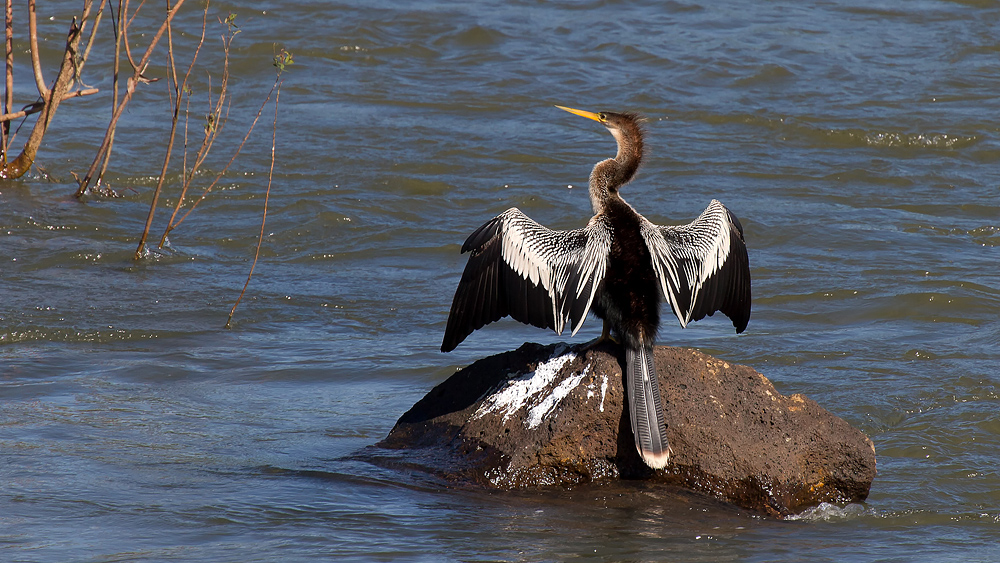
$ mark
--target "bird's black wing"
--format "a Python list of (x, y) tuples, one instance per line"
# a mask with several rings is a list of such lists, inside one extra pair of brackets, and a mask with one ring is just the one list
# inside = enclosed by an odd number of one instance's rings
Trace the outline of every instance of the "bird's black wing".
[(719, 310), (730, 318), (738, 333), (746, 329), (751, 313), (751, 283), (748, 257), (742, 227), (738, 219), (717, 200), (713, 200), (703, 213), (691, 224), (679, 226), (658, 226), (646, 221), (642, 227), (642, 235), (651, 253), (664, 300), (669, 302), (682, 327)]
[(471, 254), (455, 294), (441, 349), (446, 352), (453, 349), (475, 330), (508, 315), (521, 322), (543, 328), (550, 328), (561, 334), (568, 320), (575, 334), (587, 316), (597, 289), (604, 277), (611, 240), (610, 230), (601, 217), (595, 217), (585, 228), (567, 231), (551, 230), (537, 223), (514, 207), (488, 222), (471, 234), (461, 250)]

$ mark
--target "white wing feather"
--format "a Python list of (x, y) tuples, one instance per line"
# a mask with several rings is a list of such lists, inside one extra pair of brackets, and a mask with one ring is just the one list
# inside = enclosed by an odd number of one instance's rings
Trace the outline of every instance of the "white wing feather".
[[(555, 331), (561, 334), (570, 315), (572, 304), (581, 299), (585, 301), (584, 313), (572, 329), (574, 335), (581, 326), (592, 303), (598, 286), (605, 274), (610, 246), (610, 236), (602, 221), (595, 217), (585, 228), (571, 231), (558, 231), (549, 229), (532, 220), (515, 207), (496, 217), (500, 221), (499, 236), (501, 243), (501, 257), (516, 274), (536, 285), (540, 285), (547, 291), (556, 321)], [(569, 280), (578, 276), (578, 280), (574, 287), (567, 287)]]
[(688, 225), (661, 227), (643, 219), (641, 233), (653, 258), (653, 266), (659, 280), (662, 296), (671, 306), (681, 325), (685, 327), (691, 320), (705, 282), (723, 270), (733, 247), (731, 239), (733, 232), (728, 210), (718, 200), (713, 200), (696, 220)]
[(454, 299), (442, 347), (445, 352), (452, 349), (473, 331), (506, 315), (535, 326), (550, 328), (561, 334), (570, 320), (574, 336), (583, 324), (606, 272), (611, 243), (611, 230), (602, 216), (596, 216), (582, 229), (559, 231), (546, 228), (531, 219), (515, 208), (511, 208), (480, 227), (467, 239), (462, 250), (471, 254)]

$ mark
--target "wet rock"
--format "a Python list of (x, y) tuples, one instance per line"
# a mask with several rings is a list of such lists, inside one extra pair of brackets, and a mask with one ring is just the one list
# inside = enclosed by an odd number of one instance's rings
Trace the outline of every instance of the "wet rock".
[(441, 383), (402, 416), (386, 438), (371, 449), (371, 460), (428, 471), (447, 479), (476, 483), (492, 488), (507, 489), (549, 485), (566, 485), (622, 479), (642, 479), (686, 487), (746, 508), (774, 516), (784, 516), (824, 502), (855, 502), (865, 500), (876, 471), (874, 445), (864, 434), (802, 395), (781, 396), (764, 376), (749, 367), (726, 362), (688, 348), (656, 347), (655, 358), (673, 455), (667, 469), (655, 471), (645, 466), (635, 449), (621, 375), (624, 361), (617, 346), (609, 345), (586, 351), (577, 346), (524, 344), (520, 349), (479, 360)]

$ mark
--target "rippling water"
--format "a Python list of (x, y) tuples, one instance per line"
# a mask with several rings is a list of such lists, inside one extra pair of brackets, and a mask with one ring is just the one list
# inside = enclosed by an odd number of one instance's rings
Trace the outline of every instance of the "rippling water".
[[(569, 560), (802, 561), (1000, 561), (1000, 390), (1000, 276), (1000, 128), (1000, 6), (974, 0), (891, 2), (385, 2), (212, 5), (212, 17), (234, 9), (241, 27), (232, 54), (234, 99), (228, 125), (200, 179), (202, 188), (225, 165), (274, 79), (271, 57), (282, 46), (295, 54), (280, 94), (274, 184), (261, 260), (231, 330), (222, 328), (253, 258), (269, 163), (271, 108), (221, 186), (171, 235), (169, 249), (132, 261), (162, 159), (169, 123), (164, 81), (142, 86), (121, 127), (110, 183), (125, 197), (76, 202), (71, 172), (84, 173), (107, 121), (108, 54), (95, 51), (84, 78), (104, 94), (64, 103), (38, 157), (44, 171), (0, 187), (0, 560), (20, 561)], [(598, 126), (554, 109), (554, 103), (596, 110), (636, 110), (648, 115), (650, 157), (624, 197), (654, 222), (688, 222), (714, 197), (728, 204), (746, 228), (755, 286), (754, 317), (739, 337), (724, 318), (662, 329), (660, 342), (697, 348), (762, 371), (784, 394), (804, 393), (866, 432), (876, 443), (880, 470), (866, 505), (817, 508), (790, 522), (765, 521), (703, 498), (636, 483), (502, 494), (449, 490), (423, 476), (391, 472), (343, 459), (384, 436), (402, 412), (455, 369), (483, 356), (560, 336), (505, 321), (476, 333), (451, 355), (437, 351), (463, 260), (458, 251), (468, 232), (512, 205), (550, 227), (577, 228), (589, 218), (586, 182), (591, 166), (614, 151), (613, 139)], [(50, 78), (75, 2), (38, 7)], [(201, 21), (197, 5), (185, 6), (178, 19), (177, 50), (187, 57)], [(18, 46), (18, 103), (32, 101), (24, 42)], [(201, 56), (210, 69), (221, 67), (217, 23)], [(209, 81), (203, 71), (194, 75), (195, 116), (202, 114)], [(133, 52), (141, 52), (155, 22), (141, 18)], [(177, 202), (178, 172), (166, 185), (165, 206)], [(574, 340), (597, 337), (600, 323), (590, 321)], [(147, 75), (165, 76), (161, 55)], [(167, 212), (160, 211), (153, 232), (161, 233)]]

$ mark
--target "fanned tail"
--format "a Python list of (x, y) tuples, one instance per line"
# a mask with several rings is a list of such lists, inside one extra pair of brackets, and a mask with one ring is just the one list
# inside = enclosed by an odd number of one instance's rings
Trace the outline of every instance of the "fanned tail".
[(653, 347), (641, 343), (638, 347), (626, 346), (626, 365), (628, 381), (628, 394), (632, 428), (637, 449), (646, 464), (655, 469), (664, 468), (668, 463), (671, 452), (666, 436), (665, 421), (657, 377), (653, 361)]

